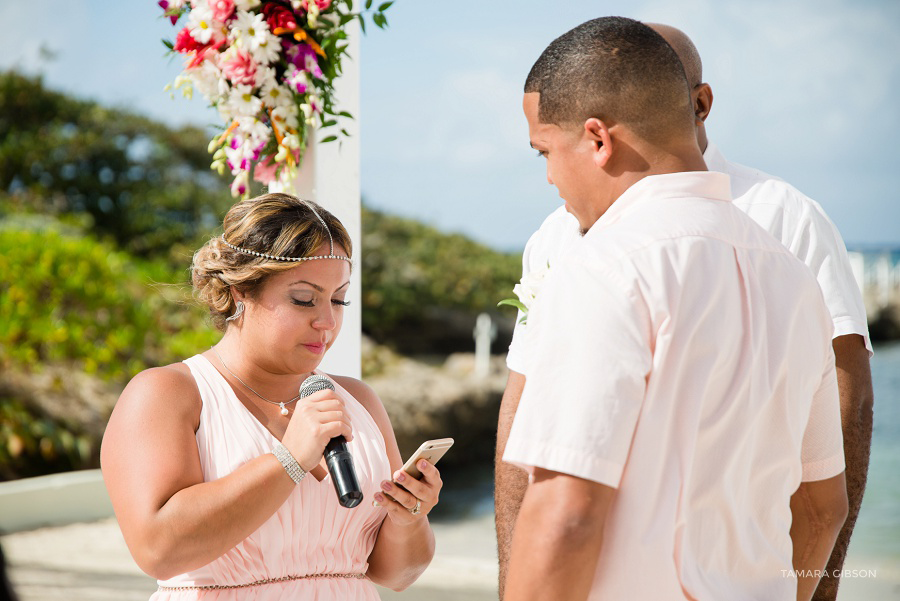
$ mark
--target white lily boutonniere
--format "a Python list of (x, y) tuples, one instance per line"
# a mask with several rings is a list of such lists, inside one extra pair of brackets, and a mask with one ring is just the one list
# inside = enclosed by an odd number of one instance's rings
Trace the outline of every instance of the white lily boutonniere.
[(509, 305), (516, 308), (524, 314), (518, 323), (526, 324), (528, 313), (543, 285), (550, 268), (548, 261), (547, 267), (543, 269), (530, 272), (522, 277), (521, 281), (513, 287), (513, 292), (517, 298), (507, 298), (500, 301), (497, 306)]

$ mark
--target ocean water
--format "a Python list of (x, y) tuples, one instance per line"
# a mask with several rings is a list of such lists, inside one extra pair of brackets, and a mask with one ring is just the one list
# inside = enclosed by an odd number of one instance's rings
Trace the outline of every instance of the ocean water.
[(875, 402), (873, 438), (867, 486), (862, 506), (849, 551), (851, 557), (891, 559), (900, 569), (900, 342), (875, 346), (875, 354), (871, 361)]

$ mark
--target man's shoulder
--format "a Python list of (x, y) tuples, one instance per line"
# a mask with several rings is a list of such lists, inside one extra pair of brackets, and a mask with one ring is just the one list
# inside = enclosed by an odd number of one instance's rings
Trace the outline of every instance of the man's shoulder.
[(545, 218), (538, 230), (533, 233), (529, 240), (529, 244), (539, 243), (548, 238), (561, 236), (573, 229), (578, 227), (576, 218), (568, 212), (564, 205), (560, 205)]
[(553, 262), (570, 243), (579, 237), (579, 228), (577, 220), (567, 211), (564, 206), (560, 206), (546, 217), (537, 231), (532, 234), (525, 246), (524, 259), (526, 270), (532, 270), (546, 267), (548, 262)]
[(726, 172), (732, 180), (732, 193), (735, 205), (743, 209), (762, 204), (773, 205), (798, 216), (803, 215), (819, 215), (828, 217), (821, 205), (793, 185), (782, 178), (752, 167), (725, 160)]

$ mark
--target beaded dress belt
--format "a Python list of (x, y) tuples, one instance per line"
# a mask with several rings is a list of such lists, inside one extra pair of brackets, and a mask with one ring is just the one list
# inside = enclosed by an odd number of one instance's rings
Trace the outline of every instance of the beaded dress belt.
[(364, 579), (367, 577), (362, 573), (324, 573), (320, 574), (298, 575), (291, 575), (282, 577), (265, 579), (243, 584), (225, 585), (213, 585), (181, 586), (169, 587), (160, 585), (157, 590), (162, 591), (212, 590), (238, 589), (270, 584), (303, 580), (333, 578), (358, 579)]

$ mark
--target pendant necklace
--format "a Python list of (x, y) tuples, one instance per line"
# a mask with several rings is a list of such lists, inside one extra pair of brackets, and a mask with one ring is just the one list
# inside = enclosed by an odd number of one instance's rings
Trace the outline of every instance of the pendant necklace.
[(211, 347), (211, 349), (222, 364), (226, 371), (239, 381), (242, 385), (262, 400), (269, 403), (279, 405), (281, 415), (286, 416), (290, 413), (286, 405), (293, 403), (301, 398), (299, 394), (290, 400), (282, 402), (274, 401), (268, 399), (256, 391), (246, 383), (238, 376), (228, 368), (215, 348), (216, 347)]

